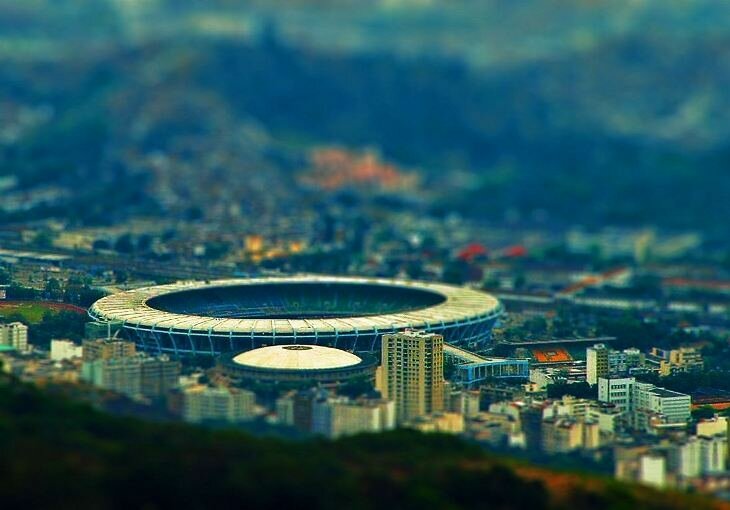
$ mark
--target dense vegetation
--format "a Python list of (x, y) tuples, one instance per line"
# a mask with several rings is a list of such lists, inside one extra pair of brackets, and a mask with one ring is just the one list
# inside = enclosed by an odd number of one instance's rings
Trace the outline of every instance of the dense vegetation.
[(622, 508), (682, 509), (720, 508), (719, 504), (682, 495), (658, 493), (601, 479), (545, 471), (496, 459), (476, 446), (451, 437), (400, 432), (374, 436), (361, 436), (332, 443), (321, 441), (286, 442), (278, 439), (253, 438), (238, 432), (193, 428), (188, 426), (150, 423), (102, 414), (57, 395), (50, 396), (32, 388), (13, 382), (0, 384), (0, 498), (8, 508), (170, 508), (180, 506), (198, 508), (474, 508), (488, 506), (495, 509)]

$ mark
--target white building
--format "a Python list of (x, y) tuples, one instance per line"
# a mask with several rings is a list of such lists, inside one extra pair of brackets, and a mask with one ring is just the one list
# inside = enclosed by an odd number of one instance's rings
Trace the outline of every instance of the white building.
[(183, 390), (183, 417), (186, 422), (197, 423), (208, 421), (219, 421), (232, 423), (250, 421), (255, 415), (255, 394), (250, 391), (219, 387), (214, 388), (205, 386), (198, 386)]
[(83, 347), (74, 343), (73, 341), (61, 339), (52, 339), (50, 346), (50, 359), (53, 361), (60, 361), (75, 358), (82, 358)]
[(700, 447), (701, 469), (703, 474), (714, 474), (726, 471), (727, 461), (727, 436), (715, 436), (713, 437), (699, 437)]
[(0, 324), (0, 345), (11, 347), (18, 351), (23, 353), (29, 351), (28, 338), (28, 328), (26, 325), (19, 322), (14, 322), (7, 324)]
[(690, 418), (691, 410), (691, 397), (685, 394), (657, 387), (652, 384), (638, 382), (633, 378), (599, 378), (598, 385), (598, 398), (600, 402), (615, 404), (618, 409), (627, 413), (627, 424), (638, 430), (648, 430), (654, 425), (685, 426)]
[(635, 382), (632, 401), (634, 416), (634, 426), (638, 429), (647, 429), (649, 425), (649, 420), (652, 415), (657, 416), (661, 419), (661, 423), (671, 425), (686, 425), (691, 415), (691, 397), (685, 394), (657, 387), (652, 384)]
[(635, 382), (635, 378), (599, 378), (598, 383), (598, 401), (615, 404), (618, 409), (623, 412), (630, 412), (632, 409), (632, 392)]
[(666, 460), (664, 456), (655, 454), (646, 454), (641, 457), (640, 461), (639, 482), (648, 485), (659, 488), (665, 487), (667, 483), (667, 471)]
[(127, 357), (129, 358), (106, 359), (100, 359), (92, 361), (85, 361), (82, 366), (81, 379), (89, 382), (94, 386), (126, 395), (132, 398), (138, 398), (141, 394), (141, 372), (142, 360), (138, 357)]
[(394, 401), (375, 399), (363, 399), (353, 400), (343, 397), (332, 397), (316, 401), (313, 406), (312, 415), (312, 432), (331, 438), (335, 438), (343, 436), (369, 432), (374, 433), (395, 429), (395, 405)]

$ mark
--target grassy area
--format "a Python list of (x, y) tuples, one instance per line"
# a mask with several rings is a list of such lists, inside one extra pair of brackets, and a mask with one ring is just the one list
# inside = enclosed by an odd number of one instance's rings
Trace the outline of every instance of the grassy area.
[(20, 320), (25, 323), (33, 325), (41, 323), (45, 314), (50, 311), (54, 317), (62, 312), (69, 312), (73, 314), (85, 315), (86, 311), (84, 308), (70, 304), (51, 301), (0, 301), (0, 320)]
[(45, 313), (49, 311), (54, 311), (54, 309), (44, 304), (32, 302), (26, 303), (0, 303), (0, 321), (11, 316), (15, 316), (19, 315), (23, 317), (23, 322), (27, 324), (37, 324), (41, 322)]

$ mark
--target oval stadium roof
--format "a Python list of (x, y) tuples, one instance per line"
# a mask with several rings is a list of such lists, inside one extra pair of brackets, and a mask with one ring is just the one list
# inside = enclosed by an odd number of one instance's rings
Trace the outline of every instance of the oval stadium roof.
[(284, 370), (324, 370), (354, 366), (362, 362), (361, 358), (351, 353), (334, 348), (310, 345), (286, 345), (263, 347), (239, 354), (232, 359), (234, 364), (261, 369)]
[[(260, 334), (265, 335), (305, 335), (320, 332), (333, 332), (342, 333), (393, 328), (421, 328), (434, 324), (467, 322), (477, 317), (495, 318), (501, 314), (502, 307), (499, 301), (491, 295), (473, 289), (442, 284), (388, 279), (309, 275), (300, 276), (221, 280), (209, 282), (184, 282), (138, 289), (107, 296), (96, 302), (89, 310), (90, 315), (99, 320), (121, 321), (127, 325), (159, 332), (177, 331), (186, 332), (195, 331), (210, 335), (224, 335), (243, 336)], [(156, 297), (174, 293), (210, 288), (270, 284), (298, 284), (356, 284), (382, 286), (384, 292), (393, 287), (427, 291), (439, 294), (445, 298), (437, 304), (400, 312), (365, 316), (314, 318), (224, 318), (176, 313), (155, 309), (147, 302)]]

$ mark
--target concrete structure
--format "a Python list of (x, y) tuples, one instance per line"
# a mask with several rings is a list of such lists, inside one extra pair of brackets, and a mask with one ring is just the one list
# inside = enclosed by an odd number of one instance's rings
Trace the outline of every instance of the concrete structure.
[(591, 385), (597, 384), (599, 378), (608, 376), (609, 372), (609, 362), (608, 358), (609, 348), (604, 344), (597, 344), (586, 349), (586, 381)]
[(329, 438), (334, 438), (361, 433), (375, 433), (395, 428), (395, 406), (393, 401), (374, 399), (362, 399), (352, 400), (345, 397), (337, 397), (333, 398), (325, 398), (315, 402), (313, 406), (312, 427), (312, 432), (324, 435)]
[(627, 413), (633, 411), (632, 402), (632, 392), (635, 382), (635, 378), (617, 378), (613, 379), (605, 378), (599, 378), (598, 383), (598, 401), (614, 404), (621, 412)]
[(565, 453), (582, 448), (584, 443), (584, 423), (574, 418), (562, 417), (544, 419), (542, 426), (542, 450), (549, 454)]
[(666, 350), (656, 348), (652, 348), (651, 355), (659, 360), (659, 374), (664, 377), (680, 373), (699, 372), (704, 369), (704, 361), (701, 353), (694, 348), (690, 347), (682, 347), (678, 349)]
[(372, 355), (365, 353), (358, 355), (335, 348), (313, 345), (278, 345), (255, 349), (243, 353), (223, 355), (220, 360), (220, 367), (226, 374), (235, 379), (255, 380), (261, 382), (298, 382), (309, 385), (314, 381), (322, 383), (342, 382), (357, 378), (374, 379), (378, 360)]
[(148, 357), (144, 355), (135, 355), (133, 356), (106, 358), (99, 358), (92, 361), (84, 361), (82, 365), (81, 378), (95, 386), (129, 396), (133, 398), (155, 398), (163, 396), (178, 386), (178, 380), (180, 373), (180, 363), (172, 360), (165, 356), (158, 358)]
[(183, 417), (185, 421), (193, 423), (212, 421), (233, 423), (249, 421), (255, 416), (255, 394), (251, 391), (219, 387), (196, 386), (183, 390)]
[(489, 379), (527, 379), (529, 375), (529, 360), (525, 358), (502, 358), (484, 357), (473, 353), (467, 350), (445, 343), (444, 348), (444, 356), (456, 364), (456, 372), (454, 380), (467, 385), (471, 385)]
[(434, 414), (415, 417), (404, 423), (405, 427), (414, 429), (423, 432), (433, 432), (453, 434), (460, 434), (464, 432), (465, 428), (464, 416), (458, 413), (440, 412)]
[(134, 356), (136, 352), (135, 344), (133, 342), (113, 339), (96, 339), (92, 340), (84, 340), (82, 346), (82, 356), (84, 361), (89, 361), (115, 359)]
[(651, 486), (658, 488), (664, 488), (667, 484), (667, 464), (664, 456), (656, 454), (645, 454), (640, 459), (640, 465), (639, 482)]
[(479, 415), (481, 402), (481, 394), (479, 390), (452, 390), (447, 392), (445, 399), (445, 410), (464, 415), (466, 419)]
[(181, 368), (180, 362), (174, 360), (170, 360), (166, 355), (159, 357), (146, 357), (142, 358), (140, 377), (140, 392), (142, 396), (150, 398), (155, 398), (164, 396), (170, 391), (178, 387)]
[(632, 399), (634, 416), (634, 428), (641, 430), (648, 430), (651, 423), (650, 418), (653, 415), (659, 418), (659, 423), (666, 425), (673, 425), (682, 427), (686, 426), (691, 415), (691, 397), (685, 394), (657, 387), (652, 384), (635, 382)]
[(82, 366), (82, 371), (81, 376), (83, 380), (90, 382), (94, 386), (119, 393), (133, 398), (137, 398), (141, 396), (141, 380), (142, 360), (138, 357), (124, 357), (122, 358), (98, 359), (91, 361), (85, 361)]
[(81, 358), (83, 354), (83, 347), (70, 340), (60, 339), (52, 339), (50, 345), (50, 359), (54, 361), (60, 361), (75, 358)]
[(16, 350), (19, 352), (24, 353), (29, 351), (28, 336), (28, 328), (25, 324), (18, 322), (12, 322), (14, 323), (0, 324), (0, 346), (6, 346)]
[(600, 378), (598, 382), (598, 400), (602, 402), (614, 404), (616, 408), (625, 413), (626, 418), (625, 423), (635, 429), (649, 431), (657, 427), (664, 427), (669, 426), (682, 427), (686, 426), (691, 414), (691, 396), (657, 387), (652, 384), (638, 382), (633, 378), (620, 378), (616, 379)]
[(696, 436), (711, 437), (721, 435), (727, 436), (729, 428), (729, 421), (727, 417), (721, 416), (716, 416), (712, 418), (700, 420), (696, 425)]
[(443, 337), (437, 334), (420, 331), (410, 331), (382, 336), (382, 370), (379, 385), (382, 397), (395, 401), (397, 421), (403, 423), (417, 417), (436, 413), (444, 409), (443, 349)]
[(591, 385), (597, 384), (599, 378), (616, 377), (630, 375), (632, 371), (643, 366), (644, 362), (644, 357), (638, 349), (631, 348), (620, 351), (612, 349), (604, 344), (597, 344), (586, 349), (586, 381)]
[(323, 276), (297, 276), (293, 277), (224, 280), (212, 282), (187, 282), (144, 288), (104, 297), (89, 309), (89, 315), (100, 321), (120, 321), (142, 350), (173, 355), (215, 355), (225, 352), (252, 349), (266, 345), (297, 344), (323, 345), (358, 352), (379, 351), (381, 336), (406, 329), (419, 329), (446, 335), (451, 343), (471, 347), (487, 345), (491, 338), (491, 327), (504, 310), (497, 299), (480, 291), (441, 284), (382, 279)]

